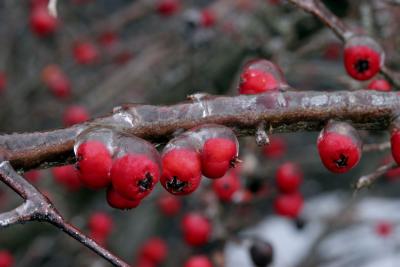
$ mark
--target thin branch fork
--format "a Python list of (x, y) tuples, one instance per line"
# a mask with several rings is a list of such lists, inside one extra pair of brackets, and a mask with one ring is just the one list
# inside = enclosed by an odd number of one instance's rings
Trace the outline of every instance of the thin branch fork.
[(47, 222), (55, 226), (93, 251), (108, 261), (115, 266), (125, 267), (129, 267), (129, 265), (98, 244), (93, 240), (85, 235), (75, 227), (65, 221), (47, 197), (45, 196), (31, 184), (16, 172), (8, 161), (2, 161), (0, 164), (0, 179), (11, 188), (25, 200), (23, 204), (12, 210), (0, 214), (0, 228), (6, 227), (15, 224), (33, 221), (38, 221)]

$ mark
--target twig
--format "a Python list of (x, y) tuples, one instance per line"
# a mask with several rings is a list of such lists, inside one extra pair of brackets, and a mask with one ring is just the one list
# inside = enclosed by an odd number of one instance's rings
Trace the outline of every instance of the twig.
[(47, 222), (55, 226), (69, 235), (108, 261), (115, 266), (129, 267), (129, 265), (98, 244), (93, 240), (85, 235), (76, 228), (65, 221), (47, 197), (46, 197), (31, 184), (16, 172), (7, 160), (0, 163), (0, 179), (11, 188), (25, 200), (23, 204), (13, 210), (6, 212), (0, 214), (0, 228), (10, 226), (14, 224), (35, 221)]
[(52, 16), (57, 17), (57, 0), (49, 0), (48, 4), (48, 8), (49, 12)]
[(374, 183), (388, 171), (398, 166), (395, 162), (392, 162), (381, 166), (372, 173), (363, 176), (359, 178), (355, 185), (355, 188), (356, 192), (366, 187), (370, 186)]

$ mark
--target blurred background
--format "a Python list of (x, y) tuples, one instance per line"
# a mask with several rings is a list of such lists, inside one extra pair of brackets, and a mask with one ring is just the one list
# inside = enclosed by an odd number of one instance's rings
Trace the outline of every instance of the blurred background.
[[(364, 88), (369, 84), (352, 80), (345, 72), (342, 60), (342, 44), (320, 21), (282, 0), (64, 0), (57, 3), (58, 18), (51, 17), (47, 8), (47, 0), (1, 0), (0, 5), (0, 129), (2, 133), (38, 131), (64, 127), (110, 113), (114, 107), (126, 103), (170, 104), (186, 100), (187, 95), (199, 92), (222, 95), (238, 95), (237, 87), (242, 66), (251, 59), (266, 58), (280, 66), (290, 86), (298, 90), (355, 90)], [(357, 266), (399, 266), (400, 235), (400, 203), (398, 199), (400, 169), (391, 170), (370, 189), (355, 194), (352, 185), (361, 176), (392, 160), (389, 149), (366, 151), (359, 165), (347, 174), (338, 175), (328, 172), (320, 162), (316, 147), (317, 133), (273, 134), (270, 147), (257, 147), (254, 137), (240, 138), (240, 154), (243, 164), (230, 173), (240, 182), (226, 197), (210, 180), (204, 179), (199, 190), (186, 197), (172, 197), (160, 186), (135, 209), (127, 211), (113, 210), (107, 203), (104, 190), (92, 191), (82, 188), (73, 166), (27, 172), (25, 176), (52, 200), (61, 213), (72, 223), (96, 239), (97, 226), (105, 231), (99, 242), (134, 266), (184, 266), (184, 262), (193, 255), (206, 254), (215, 266), (240, 267), (265, 266), (285, 267), (304, 266), (344, 267)], [(35, 222), (2, 229), (0, 233), (0, 266), (105, 266), (110, 265), (79, 243), (49, 225)], [(354, 30), (371, 35), (381, 43), (386, 53), (388, 66), (399, 68), (399, 34), (400, 7), (397, 1), (371, 0), (325, 0), (325, 4)], [(277, 170), (288, 162), (298, 167), (296, 173), (302, 180), (300, 200), (294, 203), (295, 214), (280, 217), (275, 204), (279, 193), (275, 185)], [(206, 245), (198, 247), (187, 246), (182, 236), (181, 220), (189, 211), (205, 215), (212, 227), (211, 236)], [(249, 249), (260, 239), (273, 247), (273, 260), (263, 265), (256, 265)], [(165, 256), (158, 262), (142, 262), (143, 249), (150, 238), (160, 238)], [(22, 202), (9, 188), (1, 186), (0, 209), (5, 212)], [(359, 132), (365, 144), (376, 144), (388, 141), (387, 132)], [(2, 265), (3, 260), (14, 265)]]

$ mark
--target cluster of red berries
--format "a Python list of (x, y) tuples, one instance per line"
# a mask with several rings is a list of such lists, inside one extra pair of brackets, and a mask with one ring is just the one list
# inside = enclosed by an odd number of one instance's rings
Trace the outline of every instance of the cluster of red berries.
[(197, 127), (171, 140), (164, 149), (162, 155), (162, 161), (163, 173), (161, 177), (161, 183), (166, 190), (172, 194), (179, 195), (185, 195), (191, 193), (196, 190), (200, 183), (202, 175), (212, 179), (222, 178), (230, 168), (234, 166), (237, 160), (238, 152), (238, 142), (236, 137), (230, 128), (223, 126), (210, 124)]
[(300, 187), (302, 183), (303, 179), (303, 175), (302, 171), (298, 165), (294, 163), (290, 162), (286, 162), (278, 167), (275, 179), (277, 187), (280, 193), (276, 198), (274, 204), (275, 212), (279, 215), (294, 219), (298, 217), (302, 209), (304, 201), (302, 196), (300, 192)]

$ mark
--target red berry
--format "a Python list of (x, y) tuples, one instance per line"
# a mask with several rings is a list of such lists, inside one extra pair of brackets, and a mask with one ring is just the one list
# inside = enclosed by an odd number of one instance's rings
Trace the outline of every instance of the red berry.
[(133, 54), (131, 52), (127, 51), (120, 51), (114, 58), (115, 65), (116, 64), (120, 65), (124, 65), (126, 64), (133, 58)]
[(340, 43), (332, 42), (333, 43), (328, 43), (324, 50), (324, 55), (325, 59), (330, 60), (338, 60), (340, 57), (342, 51), (342, 46)]
[(391, 91), (391, 86), (389, 82), (384, 79), (377, 79), (372, 81), (371, 81), (368, 86), (368, 89), (379, 91), (381, 91), (386, 92)]
[(104, 48), (109, 49), (113, 48), (118, 42), (118, 36), (115, 32), (111, 31), (107, 31), (105, 32), (104, 32), (99, 36), (98, 41)]
[(133, 266), (138, 267), (156, 267), (156, 264), (155, 264), (149, 260), (144, 258), (139, 258), (138, 262)]
[(45, 84), (53, 94), (57, 97), (61, 98), (65, 98), (69, 96), (71, 92), (71, 86), (70, 82), (68, 78), (62, 70), (56, 65), (49, 65), (43, 69), (42, 74), (42, 79)]
[(207, 27), (211, 27), (215, 25), (216, 21), (216, 16), (214, 12), (210, 9), (205, 9), (201, 11), (200, 16), (200, 24), (201, 26), (206, 28)]
[(157, 203), (160, 210), (164, 215), (169, 216), (174, 216), (178, 214), (181, 208), (182, 204), (180, 199), (178, 199), (178, 197), (168, 194), (167, 194), (165, 195), (164, 195), (159, 198)]
[(163, 240), (159, 238), (151, 238), (145, 242), (141, 248), (139, 253), (140, 257), (148, 260), (153, 263), (157, 264), (157, 265), (161, 263), (166, 259), (167, 253), (167, 245), (164, 240)]
[(270, 138), (270, 142), (267, 146), (266, 144), (263, 149), (263, 153), (266, 157), (276, 159), (283, 157), (286, 152), (287, 148), (287, 147), (286, 143), (284, 139), (279, 137), (272, 137)]
[(31, 29), (37, 36), (42, 37), (47, 36), (54, 33), (56, 30), (58, 26), (58, 20), (54, 16), (50, 15), (49, 10), (48, 12), (47, 6), (38, 6), (31, 11), (30, 18), (30, 25)]
[(65, 126), (71, 126), (77, 124), (82, 123), (88, 120), (89, 120), (89, 115), (86, 109), (82, 106), (77, 105), (73, 105), (68, 107), (67, 108), (64, 112), (63, 117), (63, 121)]
[(211, 262), (207, 256), (201, 255), (196, 255), (198, 256), (193, 256), (191, 257), (185, 262), (184, 267), (213, 267), (212, 263)]
[(133, 200), (125, 198), (122, 196), (116, 191), (111, 187), (109, 187), (107, 191), (107, 201), (110, 206), (117, 209), (122, 209), (122, 210), (135, 208), (139, 205), (141, 200)]
[(47, 8), (49, 0), (30, 0), (30, 8), (33, 9), (39, 7), (45, 7)]
[(391, 147), (392, 155), (395, 161), (399, 166), (400, 164), (400, 131), (396, 128), (395, 127), (392, 131), (391, 136)]
[(301, 170), (298, 165), (295, 164), (290, 162), (288, 162), (279, 166), (279, 167), (276, 172), (276, 183), (278, 188), (280, 192), (285, 193), (293, 193), (299, 190), (299, 188), (303, 180), (303, 175)]
[(378, 235), (382, 237), (387, 237), (391, 235), (393, 231), (393, 224), (389, 222), (385, 221), (382, 221), (375, 225), (375, 230)]
[(346, 123), (336, 122), (330, 122), (321, 132), (317, 141), (317, 146), (321, 160), (325, 167), (332, 172), (337, 173), (345, 173), (354, 167), (359, 161), (361, 157), (361, 147), (362, 145), (359, 137), (355, 129), (350, 125)]
[(269, 91), (277, 90), (281, 85), (286, 84), (283, 77), (282, 73), (276, 65), (269, 61), (264, 59), (250, 61), (244, 67), (244, 69), (240, 77), (239, 92), (241, 94), (257, 94)]
[(210, 138), (204, 143), (201, 154), (201, 161), (202, 171), (203, 175), (207, 177), (212, 179), (219, 178), (225, 175), (229, 168), (234, 165), (238, 153), (237, 144), (233, 141), (229, 139), (223, 138)]
[(191, 193), (196, 190), (200, 183), (201, 177), (201, 162), (199, 154), (195, 151), (183, 148), (173, 149), (169, 151), (162, 156), (162, 160), (163, 172), (161, 179), (161, 183), (166, 190), (172, 194), (179, 195), (185, 195)]
[(367, 37), (357, 36), (350, 39), (346, 44), (344, 51), (344, 62), (345, 68), (348, 74), (355, 79), (360, 80), (367, 80), (371, 78), (378, 73), (382, 64), (383, 60), (380, 47), (375, 41)]
[(2, 71), (0, 71), (0, 93), (1, 93), (5, 90), (7, 81), (6, 76), (6, 74)]
[(73, 165), (65, 165), (67, 166), (56, 167), (52, 168), (52, 173), (56, 181), (61, 184), (67, 187), (68, 190), (73, 191), (80, 189), (81, 185), (81, 183), (79, 177), (78, 172), (74, 167)]
[(89, 140), (79, 145), (76, 155), (77, 159), (77, 169), (79, 170), (80, 178), (83, 184), (89, 188), (94, 189), (98, 189), (106, 187), (110, 184), (110, 173), (112, 162), (111, 154), (106, 146), (102, 142), (94, 140)]
[(31, 170), (29, 171), (25, 173), (24, 172), (24, 177), (29, 181), (32, 183), (36, 183), (39, 179), (41, 175), (40, 171), (36, 170)]
[(0, 250), (0, 267), (10, 267), (14, 265), (14, 259), (11, 253), (7, 250)]
[(127, 154), (119, 158), (113, 163), (111, 171), (111, 178), (114, 189), (123, 196), (130, 199), (142, 199), (150, 193), (160, 178), (160, 171), (158, 166), (155, 162), (144, 155), (138, 154)]
[(186, 243), (192, 246), (198, 246), (205, 245), (209, 241), (212, 229), (211, 230), (211, 225), (207, 218), (199, 214), (195, 213), (186, 214), (182, 220), (181, 226)]
[(291, 218), (297, 218), (302, 209), (304, 200), (303, 201), (303, 197), (300, 194), (296, 193), (294, 194), (289, 194), (279, 195), (275, 200), (274, 204), (275, 212), (279, 215)]
[(223, 177), (214, 181), (212, 186), (213, 190), (218, 197), (221, 201), (230, 202), (232, 199), (235, 193), (241, 188), (241, 184), (239, 178), (235, 172), (231, 171)]
[(92, 43), (86, 42), (78, 42), (74, 45), (73, 49), (73, 53), (75, 60), (78, 64), (85, 65), (89, 65), (94, 63), (98, 60), (99, 54), (99, 53), (96, 47)]
[(88, 224), (89, 229), (91, 233), (95, 233), (101, 235), (107, 236), (111, 233), (113, 226), (113, 221), (112, 217), (108, 214), (104, 212), (95, 212), (89, 217)]
[(180, 0), (160, 0), (157, 2), (157, 6), (156, 8), (159, 14), (165, 16), (170, 16), (177, 12), (180, 8), (181, 7), (181, 3)]

